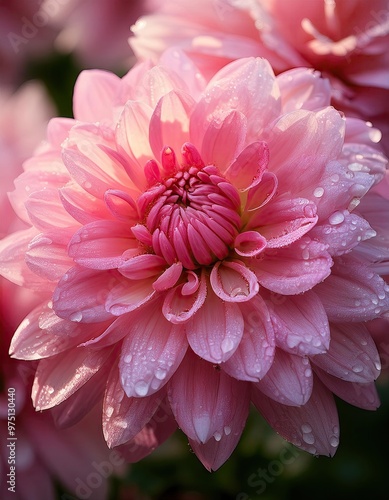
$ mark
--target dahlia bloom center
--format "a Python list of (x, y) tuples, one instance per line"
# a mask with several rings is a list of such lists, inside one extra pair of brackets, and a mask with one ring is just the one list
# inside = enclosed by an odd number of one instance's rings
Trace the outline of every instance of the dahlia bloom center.
[[(240, 197), (235, 187), (221, 175), (216, 166), (203, 164), (193, 146), (185, 144), (183, 150), (190, 151), (192, 157), (197, 157), (196, 164), (187, 157), (183, 164), (177, 165), (174, 152), (171, 148), (165, 147), (162, 155), (164, 170), (169, 172), (165, 179), (160, 179), (142, 195), (141, 203), (145, 205), (145, 220), (142, 233), (143, 239), (145, 228), (153, 251), (157, 255), (162, 256), (169, 265), (180, 261), (185, 269), (191, 270), (210, 265), (216, 261), (225, 259), (228, 255), (240, 228), (240, 217), (238, 212), (240, 207)], [(173, 163), (173, 173), (168, 169)]]

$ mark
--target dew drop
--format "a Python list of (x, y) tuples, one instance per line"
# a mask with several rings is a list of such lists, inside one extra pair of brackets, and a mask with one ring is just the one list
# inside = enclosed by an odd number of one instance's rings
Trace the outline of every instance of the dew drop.
[(53, 394), (55, 390), (54, 387), (49, 387), (47, 390), (47, 391), (49, 394)]
[(304, 433), (302, 439), (303, 437), (303, 441), (308, 444), (313, 444), (315, 442), (315, 438), (313, 434), (311, 433)]
[(106, 412), (105, 412), (108, 418), (110, 418), (112, 415), (114, 411), (114, 408), (112, 406), (108, 406), (106, 409)]
[(312, 370), (307, 368), (304, 372), (304, 375), (307, 377), (311, 377), (312, 373)]
[(220, 432), (215, 432), (213, 436), (215, 437), (213, 438), (217, 441), (220, 441), (222, 436)]
[(167, 373), (165, 369), (161, 368), (157, 368), (157, 370), (155, 372), (155, 377), (159, 380), (164, 380), (166, 377)]
[(304, 434), (307, 433), (311, 433), (312, 431), (312, 427), (308, 424), (304, 424), (301, 426), (301, 430)]
[(225, 426), (224, 429), (224, 433), (228, 436), (231, 432), (231, 428), (229, 426)]
[(317, 187), (314, 191), (314, 193), (313, 193), (316, 198), (320, 198), (322, 197), (324, 193), (324, 189), (321, 187)]
[(337, 447), (339, 443), (339, 438), (336, 436), (332, 436), (330, 439), (330, 445), (333, 447)]
[(329, 223), (332, 225), (336, 225), (341, 224), (344, 220), (345, 218), (342, 212), (336, 211), (329, 217)]
[(123, 358), (125, 359), (123, 359), (125, 363), (129, 363), (131, 362), (133, 358), (132, 354), (128, 354)]
[(79, 312), (72, 313), (69, 318), (71, 322), (72, 321), (75, 322), (79, 322), (81, 321), (83, 317), (82, 312), (78, 311)]
[(310, 256), (309, 250), (306, 247), (302, 252), (302, 257), (304, 260), (308, 260)]
[(330, 177), (332, 178), (330, 178), (333, 183), (337, 183), (338, 182), (340, 178), (338, 174), (335, 174)]
[(134, 388), (137, 395), (142, 397), (146, 395), (148, 391), (149, 385), (144, 381), (139, 381), (135, 384)]
[(356, 365), (352, 367), (353, 372), (356, 373), (361, 373), (363, 370), (363, 366), (361, 365)]
[(227, 353), (231, 351), (234, 347), (234, 342), (229, 338), (224, 338), (221, 344), (221, 350), (224, 352), (222, 353)]

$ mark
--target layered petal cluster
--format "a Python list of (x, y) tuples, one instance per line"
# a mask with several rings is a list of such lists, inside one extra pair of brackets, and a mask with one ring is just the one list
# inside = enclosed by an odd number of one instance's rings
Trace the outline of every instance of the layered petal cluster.
[(380, 371), (380, 359), (367, 322), (389, 316), (389, 287), (372, 264), (378, 260), (376, 251), (357, 252), (362, 243), (379, 239), (378, 231), (357, 210), (359, 204), (384, 177), (387, 162), (376, 142), (380, 134), (364, 122), (346, 118), (330, 105), (331, 85), (310, 69), (298, 69), (275, 76), (268, 62), (260, 58), (240, 59), (224, 67), (208, 82), (185, 54), (173, 49), (163, 54), (160, 64), (140, 63), (121, 79), (107, 72), (83, 71), (75, 86), (73, 119), (53, 119), (49, 125), (47, 144), (25, 164), (25, 171), (16, 181), (11, 200), (18, 215), (32, 227), (8, 237), (0, 243), (0, 271), (19, 285), (51, 292), (50, 299), (34, 309), (20, 325), (10, 346), (13, 357), (39, 361), (31, 396), (37, 409), (59, 408), (62, 426), (75, 421), (103, 397), (103, 429), (108, 445), (119, 448), (131, 460), (139, 460), (162, 442), (178, 427), (186, 434), (195, 453), (208, 469), (216, 469), (228, 458), (241, 436), (251, 401), (280, 435), (310, 453), (332, 455), (338, 446), (339, 426), (333, 393), (361, 408), (375, 409), (379, 403), (374, 383)]
[[(227, 63), (240, 57), (255, 56), (266, 57), (277, 72), (301, 66), (307, 66), (317, 69), (330, 78), (333, 86), (333, 100), (338, 108), (373, 122), (378, 127), (388, 133), (389, 99), (389, 58), (387, 49), (389, 38), (389, 10), (387, 0), (375, 0), (368, 2), (361, 0), (313, 0), (309, 2), (302, 0), (287, 2), (283, 0), (200, 0), (195, 4), (189, 1), (171, 0), (160, 4), (153, 13), (138, 20), (133, 28), (134, 38), (130, 39), (131, 46), (139, 58), (158, 57), (167, 46), (176, 45), (188, 53), (202, 70), (212, 73)], [(386, 147), (389, 153), (389, 142)]]

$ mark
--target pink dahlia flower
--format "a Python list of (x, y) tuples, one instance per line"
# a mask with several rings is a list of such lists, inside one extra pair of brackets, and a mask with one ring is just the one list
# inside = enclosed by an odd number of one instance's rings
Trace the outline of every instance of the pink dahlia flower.
[(196, 2), (177, 0), (162, 1), (151, 15), (143, 17), (133, 27), (135, 38), (130, 39), (130, 45), (139, 58), (157, 58), (167, 46), (175, 45), (186, 51), (203, 71), (212, 74), (227, 63), (240, 57), (255, 56), (266, 57), (277, 72), (302, 66), (315, 68), (331, 79), (333, 87), (333, 101), (338, 108), (350, 114), (370, 120), (388, 136), (386, 147), (389, 153), (389, 50), (389, 8), (387, 0), (374, 0), (367, 2), (363, 0), (292, 0), (200, 0)]
[(179, 426), (188, 437), (194, 451), (208, 469), (216, 469), (228, 458), (241, 436), (251, 401), (276, 431), (300, 448), (314, 454), (333, 455), (338, 445), (339, 425), (333, 393), (354, 405), (373, 410), (379, 403), (374, 384), (380, 370), (380, 358), (367, 326), (369, 321), (389, 314), (389, 286), (369, 265), (379, 258), (374, 251), (356, 253), (361, 243), (380, 237), (358, 212), (358, 203), (385, 176), (386, 160), (376, 144), (380, 134), (358, 119), (347, 119), (330, 105), (330, 84), (310, 69), (293, 70), (276, 77), (267, 61), (259, 58), (240, 59), (226, 66), (206, 83), (192, 61), (176, 50), (164, 54), (160, 64), (141, 63), (122, 78), (102, 71), (83, 71), (75, 86), (73, 119), (55, 119), (49, 124), (47, 145), (26, 163), (11, 198), (15, 211), (32, 226), (1, 241), (0, 268), (3, 275), (23, 286), (51, 291), (53, 297), (33, 310), (20, 325), (11, 343), (11, 356), (39, 362), (31, 395), (37, 410), (63, 406), (62, 423), (79, 416), (104, 394), (103, 429), (109, 447), (119, 446), (130, 460), (137, 460), (151, 451)]

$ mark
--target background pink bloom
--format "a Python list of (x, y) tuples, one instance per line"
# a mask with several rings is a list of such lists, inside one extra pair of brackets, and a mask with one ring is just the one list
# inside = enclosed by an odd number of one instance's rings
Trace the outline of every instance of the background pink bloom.
[(20, 285), (45, 290), (53, 296), (32, 311), (12, 339), (11, 352), (16, 358), (39, 362), (32, 391), (33, 402), (38, 410), (59, 406), (56, 414), (62, 425), (78, 420), (103, 396), (103, 432), (110, 447), (117, 447), (130, 460), (137, 460), (149, 453), (179, 426), (188, 437), (193, 450), (208, 469), (217, 469), (229, 456), (240, 438), (251, 400), (267, 421), (285, 438), (310, 453), (334, 455), (339, 439), (339, 425), (333, 393), (350, 403), (370, 411), (380, 405), (374, 383), (380, 372), (379, 354), (368, 329), (368, 322), (389, 315), (388, 286), (377, 267), (379, 243), (361, 255), (360, 245), (381, 236), (358, 211), (359, 205), (384, 178), (387, 161), (377, 146), (377, 132), (360, 120), (347, 118), (330, 106), (331, 85), (312, 70), (299, 68), (275, 77), (268, 62), (259, 58), (240, 59), (224, 67), (207, 83), (191, 60), (176, 49), (164, 54), (160, 64), (140, 63), (121, 79), (111, 73), (92, 71), (81, 73), (74, 91), (74, 119), (54, 119), (49, 124), (46, 144), (25, 165), (11, 198), (15, 211), (32, 226), (1, 241), (0, 268), (3, 275)]
[(0, 7), (0, 85), (7, 85), (22, 81), (25, 77), (26, 65), (31, 57), (40, 58), (48, 53), (54, 37), (55, 32), (48, 26), (47, 17), (38, 16), (41, 2), (38, 0), (2, 0)]
[[(0, 466), (1, 471), (0, 492), (1, 499), (56, 499), (57, 495), (55, 483), (59, 483), (69, 492), (80, 495), (81, 481), (86, 482), (91, 474), (97, 474), (93, 464), (110, 463), (114, 473), (119, 473), (125, 460), (120, 456), (110, 462), (111, 455), (105, 443), (100, 429), (99, 412), (91, 413), (85, 420), (74, 427), (64, 430), (57, 429), (50, 412), (36, 413), (30, 398), (31, 388), (37, 363), (29, 363), (10, 359), (8, 355), (9, 344), (14, 331), (27, 313), (44, 299), (48, 297), (43, 290), (36, 292), (14, 285), (1, 276), (0, 281), (0, 387), (0, 439), (1, 443)], [(13, 230), (27, 227), (16, 216), (8, 200), (7, 191), (12, 190), (14, 178), (22, 172), (22, 163), (36, 148), (44, 137), (48, 120), (54, 113), (54, 108), (42, 86), (36, 82), (28, 82), (14, 94), (2, 91), (0, 99), (0, 190), (1, 212), (0, 229), (2, 236)], [(15, 420), (16, 452), (16, 493), (10, 492), (6, 474), (10, 471), (8, 442), (7, 411), (9, 388), (15, 389), (16, 411)], [(108, 498), (107, 476), (99, 475), (99, 485), (93, 488), (93, 498), (100, 499)]]
[[(56, 48), (61, 52), (74, 52), (79, 61), (84, 67), (117, 68), (122, 66), (128, 69), (130, 62), (130, 57), (127, 40), (130, 34), (130, 27), (139, 16), (148, 12), (151, 0), (71, 0), (56, 4), (55, 12), (50, 17), (50, 25), (59, 31), (55, 44)], [(42, 11), (49, 10), (54, 1), (46, 0), (42, 4)]]
[(387, 49), (389, 38), (389, 10), (387, 0), (375, 0), (368, 2), (361, 0), (315, 0), (308, 2), (301, 0), (286, 2), (282, 0), (202, 0), (196, 3), (185, 1), (170, 0), (160, 4), (153, 14), (140, 19), (133, 29), (135, 36), (130, 43), (137, 56), (143, 59), (150, 57), (155, 60), (167, 46), (175, 45), (185, 50), (206, 74), (212, 74), (228, 62), (237, 58), (255, 55), (266, 57), (277, 72), (295, 67), (309, 66), (319, 70), (332, 81), (333, 88), (333, 100), (336, 106), (351, 115), (370, 120), (388, 136), (389, 96), (389, 58)]

